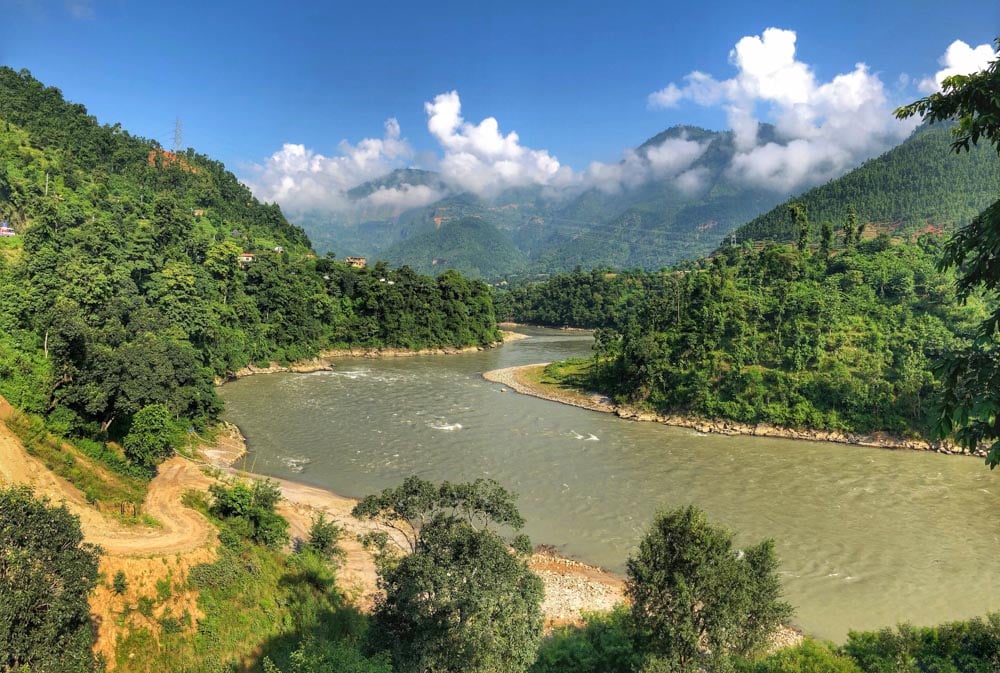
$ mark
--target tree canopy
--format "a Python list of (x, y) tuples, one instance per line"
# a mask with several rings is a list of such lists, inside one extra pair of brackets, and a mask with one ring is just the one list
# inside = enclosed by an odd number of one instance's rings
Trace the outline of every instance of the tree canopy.
[(709, 523), (704, 513), (692, 506), (659, 513), (636, 551), (627, 562), (626, 592), (630, 600), (634, 625), (646, 650), (668, 663), (671, 671), (697, 671), (703, 654), (720, 661), (732, 654), (747, 655), (762, 650), (773, 631), (792, 615), (791, 607), (780, 600), (780, 585), (772, 540), (767, 540), (744, 550), (733, 549), (733, 533)]
[(356, 517), (377, 521), (392, 528), (405, 537), (410, 552), (401, 558), (383, 559), (378, 565), (383, 596), (377, 599), (370, 632), (372, 647), (391, 651), (395, 670), (403, 673), (444, 672), (521, 673), (534, 661), (541, 632), (542, 581), (528, 569), (524, 555), (530, 552), (530, 543), (522, 536), (515, 542), (513, 552), (492, 524), (517, 529), (524, 525), (512, 495), (492, 480), (478, 480), (472, 483), (435, 485), (411, 476), (400, 487), (367, 497), (353, 510)]
[[(958, 440), (969, 449), (988, 444), (987, 462), (992, 468), (1000, 463), (1000, 323), (1000, 308), (996, 308), (981, 324), (974, 342), (943, 363), (944, 392), (937, 429), (942, 436), (954, 432)], [(1000, 153), (1000, 59), (996, 58), (981, 72), (969, 75), (954, 75), (944, 80), (940, 91), (898, 109), (896, 115), (903, 118), (919, 115), (931, 123), (957, 120), (952, 147), (956, 153), (968, 152), (982, 140), (991, 144)], [(941, 264), (945, 268), (958, 268), (958, 297), (965, 302), (977, 292), (987, 292), (995, 301), (1000, 295), (1000, 201), (996, 201), (965, 227), (959, 230), (946, 244)], [(995, 43), (1000, 47), (1000, 37)]]
[(78, 518), (70, 513), (65, 506), (54, 507), (34, 497), (27, 487), (0, 488), (0, 671), (50, 671), (56, 673), (78, 673), (97, 669), (92, 650), (95, 635), (90, 620), (88, 597), (97, 582), (99, 548), (84, 542)]

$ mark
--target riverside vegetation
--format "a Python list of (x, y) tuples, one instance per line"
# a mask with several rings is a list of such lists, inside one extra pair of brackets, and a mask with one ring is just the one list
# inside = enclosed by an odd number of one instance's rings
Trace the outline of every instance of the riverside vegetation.
[[(501, 318), (546, 324), (596, 327), (595, 354), (589, 370), (564, 379), (567, 383), (603, 391), (625, 402), (705, 417), (857, 433), (888, 431), (897, 435), (954, 440), (967, 450), (986, 451), (990, 467), (1000, 464), (997, 339), (1000, 329), (1000, 268), (997, 261), (999, 201), (975, 217), (958, 206), (941, 215), (959, 184), (940, 178), (917, 199), (897, 198), (914, 163), (908, 155), (945, 147), (925, 130), (905, 151), (900, 148), (827, 185), (811, 191), (746, 226), (735, 239), (743, 243), (721, 246), (712, 257), (657, 273), (577, 272), (513, 291), (497, 299)], [(978, 140), (985, 139), (1000, 153), (1000, 116), (994, 94), (1000, 84), (1000, 60), (994, 60), (983, 73), (947, 78), (942, 91), (896, 111), (899, 117), (925, 116), (928, 122), (951, 122), (952, 150), (973, 154), (976, 164), (991, 159), (971, 180), (982, 191), (996, 178), (996, 160)], [(929, 217), (952, 228), (956, 221), (965, 224), (946, 243), (913, 223)], [(864, 236), (870, 220), (889, 215), (908, 226), (877, 229), (874, 238)], [(828, 217), (840, 213), (841, 221), (810, 225), (810, 206)], [(762, 235), (776, 239), (754, 246), (747, 237)], [(941, 190), (933, 207), (922, 199)], [(889, 230), (909, 236), (894, 240)]]
[[(233, 483), (212, 488), (212, 498), (192, 492), (186, 500), (220, 528), (218, 560), (192, 567), (184, 587), (158, 581), (155, 593), (126, 608), (144, 616), (150, 626), (122, 628), (112, 663), (118, 671), (263, 671), (267, 673), (385, 673), (398, 672), (623, 673), (639, 671), (774, 673), (921, 673), (926, 671), (984, 673), (1000, 666), (1000, 615), (934, 627), (852, 633), (843, 647), (811, 640), (767, 655), (769, 635), (792, 612), (781, 600), (773, 544), (768, 540), (743, 550), (733, 548), (731, 533), (709, 522), (694, 506), (659, 513), (629, 562), (626, 589), (632, 606), (587, 616), (581, 625), (560, 627), (543, 639), (540, 620), (541, 583), (524, 563), (524, 536), (506, 542), (495, 527), (522, 523), (511, 494), (494, 482), (434, 485), (412, 476), (399, 486), (365, 498), (354, 510), (357, 517), (382, 521), (408, 537), (374, 534), (383, 593), (371, 617), (357, 610), (336, 586), (338, 529), (320, 516), (292, 552), (284, 551), (287, 523), (275, 512), (276, 490), (271, 482)], [(87, 615), (87, 595), (96, 582), (109, 582), (120, 594), (128, 585), (127, 577), (101, 578), (96, 574), (98, 550), (82, 542), (78, 521), (64, 510), (35, 499), (25, 488), (0, 489), (0, 540), (4, 571), (0, 588), (0, 671), (86, 672), (103, 668), (90, 651), (94, 629)], [(163, 609), (173, 590), (197, 590), (199, 617)]]
[(935, 361), (969, 343), (980, 320), (986, 316), (986, 302), (975, 296), (964, 307), (957, 301), (953, 274), (935, 269), (942, 248), (939, 239), (928, 235), (911, 244), (881, 235), (874, 239), (843, 244), (824, 250), (785, 245), (727, 247), (711, 258), (659, 273), (577, 272), (517, 290), (497, 300), (501, 316), (539, 324), (596, 327), (594, 359), (583, 376), (576, 370), (572, 381), (627, 404), (647, 406), (659, 412), (684, 413), (710, 418), (857, 433), (888, 431), (901, 435), (929, 435), (933, 424), (927, 405), (940, 390), (940, 377), (934, 370)]

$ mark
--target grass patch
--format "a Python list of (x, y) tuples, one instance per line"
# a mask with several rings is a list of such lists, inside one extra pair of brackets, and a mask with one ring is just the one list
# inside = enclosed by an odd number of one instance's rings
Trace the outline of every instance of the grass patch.
[(87, 501), (127, 524), (143, 523), (149, 518), (141, 516), (141, 506), (146, 494), (148, 480), (132, 474), (122, 474), (120, 465), (106, 463), (104, 459), (116, 453), (94, 442), (85, 443), (85, 450), (49, 433), (41, 417), (15, 412), (7, 422), (7, 426), (19, 437), (28, 453), (41, 459), (47, 468), (68, 481), (83, 493)]
[(198, 605), (204, 615), (192, 629), (188, 620), (167, 615), (160, 617), (160, 634), (153, 634), (145, 627), (136, 627), (122, 635), (115, 652), (116, 670), (125, 673), (154, 670), (177, 671), (262, 671), (265, 657), (286, 671), (291, 665), (292, 654), (306, 641), (324, 647), (357, 650), (368, 620), (355, 609), (347, 605), (334, 586), (334, 570), (319, 557), (308, 553), (288, 554), (223, 534), (225, 539), (218, 559), (212, 563), (195, 566), (189, 574), (188, 585), (199, 592)]
[(529, 385), (569, 401), (589, 402), (596, 387), (592, 377), (593, 360), (588, 358), (577, 358), (551, 363), (543, 367), (531, 367), (521, 370), (519, 376)]

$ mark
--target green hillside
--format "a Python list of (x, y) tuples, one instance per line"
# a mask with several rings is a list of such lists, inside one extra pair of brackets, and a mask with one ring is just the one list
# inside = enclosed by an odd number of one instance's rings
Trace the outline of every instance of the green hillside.
[(483, 276), (489, 278), (522, 271), (526, 265), (526, 259), (503, 234), (487, 221), (476, 217), (465, 217), (455, 221), (449, 221), (434, 229), (401, 241), (386, 251), (385, 255), (392, 264), (407, 265), (422, 273), (432, 273), (452, 269), (473, 277)]
[[(856, 207), (860, 220), (905, 233), (916, 233), (930, 229), (950, 231), (966, 224), (993, 202), (1000, 189), (1000, 162), (989, 147), (974, 147), (967, 155), (956, 155), (951, 149), (950, 126), (923, 126), (902, 144), (841, 177), (791, 199), (806, 206), (813, 222), (831, 221), (838, 229), (846, 219), (848, 203)], [(738, 241), (753, 240), (789, 241), (794, 237), (786, 203), (782, 204), (741, 226), (735, 233)]]
[(45, 87), (26, 72), (0, 67), (0, 220), (11, 223), (17, 236), (0, 238), (0, 392), (18, 407), (44, 415), (59, 433), (120, 437), (128, 433), (133, 418), (146, 408), (166, 409), (169, 417), (199, 424), (215, 417), (221, 408), (212, 382), (250, 364), (301, 359), (327, 348), (346, 345), (419, 347), (487, 344), (498, 337), (487, 287), (452, 273), (435, 280), (381, 265), (360, 270), (314, 255), (304, 231), (288, 223), (278, 206), (260, 203), (223, 165), (191, 150), (173, 154), (116, 126), (101, 126), (82, 106), (64, 101), (58, 89)]

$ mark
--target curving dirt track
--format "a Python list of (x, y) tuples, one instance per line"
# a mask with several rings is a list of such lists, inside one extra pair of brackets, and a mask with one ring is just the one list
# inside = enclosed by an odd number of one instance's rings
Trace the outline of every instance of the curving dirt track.
[[(142, 512), (158, 520), (160, 527), (125, 526), (88, 505), (80, 491), (71, 484), (49, 471), (40, 460), (27, 454), (20, 440), (4, 423), (0, 421), (0, 483), (29, 484), (38, 495), (47, 497), (54, 503), (62, 503), (80, 519), (82, 530), (87, 541), (101, 546), (106, 554), (121, 556), (144, 556), (182, 553), (202, 547), (215, 539), (215, 528), (197, 512), (181, 504), (181, 497), (187, 489), (205, 490), (212, 480), (205, 476), (195, 463), (177, 456), (161, 465), (159, 474), (150, 484)], [(11, 412), (9, 404), (0, 397), (0, 420), (7, 418)]]

